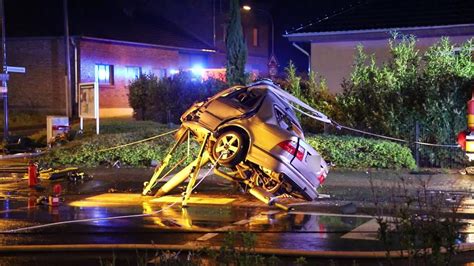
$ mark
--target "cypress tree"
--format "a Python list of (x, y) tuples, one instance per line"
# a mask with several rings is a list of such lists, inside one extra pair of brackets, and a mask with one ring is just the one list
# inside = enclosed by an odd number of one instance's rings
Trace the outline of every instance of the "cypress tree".
[(247, 58), (247, 48), (246, 44), (244, 40), (241, 22), (240, 8), (239, 4), (239, 0), (230, 0), (230, 20), (227, 28), (226, 41), (227, 54), (226, 73), (227, 82), (231, 85), (242, 84), (243, 86), (246, 82), (245, 73), (245, 66)]

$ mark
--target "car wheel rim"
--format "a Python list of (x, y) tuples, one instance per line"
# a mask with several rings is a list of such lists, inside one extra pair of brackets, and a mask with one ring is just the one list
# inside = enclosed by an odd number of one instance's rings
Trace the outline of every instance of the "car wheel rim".
[(221, 138), (220, 139), (216, 145), (216, 150), (215, 148), (216, 153), (221, 159), (225, 160), (233, 158), (238, 152), (240, 147), (240, 140), (238, 136), (234, 134), (230, 133), (231, 134), (227, 134)]

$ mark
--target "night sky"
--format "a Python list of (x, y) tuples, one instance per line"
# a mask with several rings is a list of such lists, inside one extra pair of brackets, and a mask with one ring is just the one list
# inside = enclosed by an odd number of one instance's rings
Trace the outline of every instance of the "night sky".
[[(298, 69), (303, 70), (307, 69), (307, 57), (291, 45), (286, 38), (282, 37), (285, 31), (312, 22), (316, 21), (321, 18), (339, 12), (365, 0), (334, 0), (330, 1), (310, 0), (241, 0), (242, 5), (247, 4), (258, 8), (267, 10), (272, 14), (275, 24), (275, 53), (279, 61), (281, 70), (291, 60), (295, 63)], [(40, 35), (41, 31), (48, 32), (52, 31), (57, 33), (63, 31), (62, 18), (62, 0), (49, 0), (45, 1), (31, 0), (5, 0), (5, 10), (7, 21), (7, 38), (8, 36), (8, 29), (16, 24), (30, 20), (36, 23), (40, 23), (45, 26), (36, 34)], [(99, 9), (107, 10), (112, 5), (127, 12), (153, 3), (155, 7), (161, 0), (119, 0), (115, 1), (103, 0), (69, 0), (69, 5), (71, 9), (78, 5), (88, 5), (96, 7)], [(101, 11), (104, 16), (110, 15), (109, 13)], [(303, 46), (309, 51), (309, 45)]]
[[(360, 2), (359, 0), (334, 0), (330, 1), (312, 0), (280, 0), (276, 1), (268, 1), (271, 5), (270, 9), (273, 15), (275, 23), (275, 53), (277, 54), (280, 65), (280, 69), (287, 65), (290, 60), (293, 61), (298, 69), (303, 71), (307, 69), (308, 63), (307, 57), (291, 45), (287, 38), (281, 37), (286, 31), (290, 31), (295, 28), (306, 25), (311, 22), (315, 22), (324, 17), (333, 15), (334, 14), (350, 8)], [(309, 44), (299, 44), (309, 52)], [(263, 1), (253, 1), (256, 2), (265, 2)]]

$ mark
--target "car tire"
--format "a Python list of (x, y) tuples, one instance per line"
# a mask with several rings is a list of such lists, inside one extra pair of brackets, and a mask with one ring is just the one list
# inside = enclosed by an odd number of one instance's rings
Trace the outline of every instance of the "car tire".
[(219, 135), (212, 149), (212, 155), (215, 160), (218, 160), (219, 164), (223, 165), (227, 167), (233, 167), (237, 165), (245, 159), (246, 151), (246, 147), (248, 146), (247, 139), (238, 131), (231, 130), (223, 132)]

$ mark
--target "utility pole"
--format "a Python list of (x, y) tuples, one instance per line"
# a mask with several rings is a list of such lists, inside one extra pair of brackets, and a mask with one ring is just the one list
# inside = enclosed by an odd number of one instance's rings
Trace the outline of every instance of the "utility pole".
[(2, 91), (3, 100), (4, 118), (4, 122), (3, 139), (5, 143), (7, 141), (9, 128), (8, 121), (8, 102), (7, 81), (8, 77), (7, 64), (6, 38), (5, 27), (5, 19), (4, 4), (4, 0), (0, 0), (0, 9), (2, 37), (2, 45), (1, 43), (3, 53), (2, 54), (2, 72), (4, 76), (2, 80)]
[(71, 88), (71, 74), (70, 55), (69, 34), (68, 12), (68, 8), (67, 1), (69, 0), (63, 0), (63, 5), (64, 21), (65, 43), (65, 62), (66, 66), (65, 85), (65, 97), (66, 103), (65, 101), (66, 115), (68, 118), (71, 114), (70, 105), (71, 96), (70, 98)]
[(214, 10), (212, 10), (213, 16), (213, 47), (215, 50), (216, 44), (216, 9), (215, 11), (216, 5), (215, 0), (212, 0), (212, 5), (213, 5), (212, 9)]

